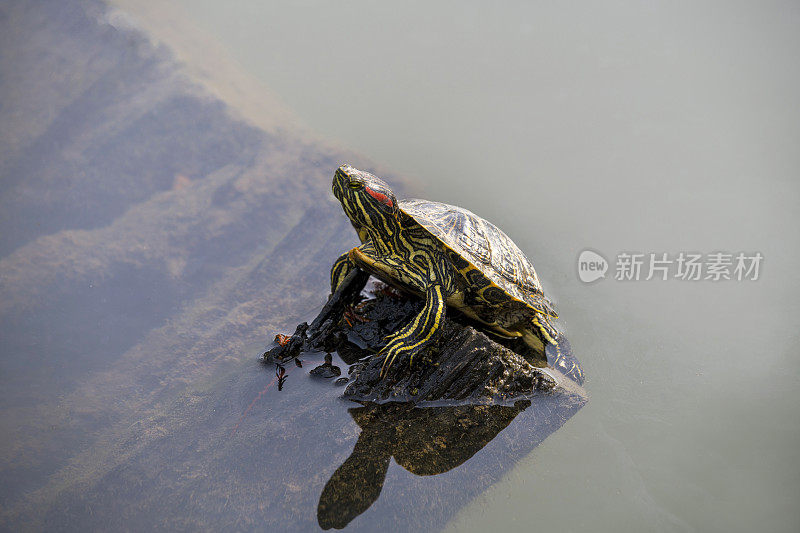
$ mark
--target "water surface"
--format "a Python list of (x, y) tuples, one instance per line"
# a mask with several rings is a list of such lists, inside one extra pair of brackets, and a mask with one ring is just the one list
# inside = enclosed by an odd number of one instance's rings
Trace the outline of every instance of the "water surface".
[[(400, 191), (466, 207), (501, 226), (531, 258), (560, 313), (587, 378), (590, 403), (540, 443), (533, 409), (525, 409), (462, 466), (436, 476), (417, 476), (398, 444), (377, 502), (349, 525), (352, 529), (448, 527), (460, 530), (743, 530), (796, 531), (800, 522), (800, 436), (797, 301), (800, 112), (799, 9), (795, 3), (617, 3), (568, 7), (470, 3), (270, 3), (182, 1), (172, 10), (132, 0), (119, 3), (132, 18), (107, 13), (97, 1), (8, 4), (9, 23), (2, 42), (2, 135), (2, 373), (2, 516), (5, 527), (169, 527), (173, 529), (317, 528), (317, 500), (374, 419), (337, 400), (338, 390), (293, 370), (280, 394), (256, 358), (263, 341), (313, 314), (326, 290), (326, 264), (357, 240), (335, 204), (328, 202), (330, 174), (341, 161), (381, 168)], [(575, 261), (583, 248), (596, 249), (612, 261), (619, 252), (761, 252), (765, 258), (758, 281), (617, 281), (579, 282)], [(229, 67), (266, 85), (304, 127), (332, 141), (308, 135), (267, 94), (261, 102)], [(190, 67), (176, 73), (169, 48), (158, 48), (134, 31), (161, 37)], [(200, 36), (197, 47), (180, 47), (188, 34)], [(297, 449), (297, 442), (328, 444)]]
[[(800, 95), (800, 8), (793, 2), (613, 3), (564, 6), (435, 2), (392, 4), (315, 2), (258, 4), (184, 1), (187, 17), (223, 44), (244, 69), (268, 84), (308, 126), (423, 184), (425, 197), (467, 207), (498, 224), (531, 256), (566, 322), (572, 343), (584, 365), (592, 398), (587, 407), (453, 522), (459, 529), (552, 527), (558, 530), (752, 530), (796, 530), (800, 519), (795, 503), (800, 493), (800, 433), (797, 317), (800, 289), (794, 272), (798, 259)], [(760, 252), (766, 257), (758, 282), (618, 281), (607, 279), (588, 286), (576, 279), (577, 254), (588, 246), (613, 259), (620, 252)]]

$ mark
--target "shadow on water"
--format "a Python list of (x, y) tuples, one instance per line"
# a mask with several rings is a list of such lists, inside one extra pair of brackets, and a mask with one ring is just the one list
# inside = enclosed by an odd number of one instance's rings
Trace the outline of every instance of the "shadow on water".
[(348, 525), (354, 518), (363, 513), (379, 498), (392, 457), (407, 471), (418, 476), (431, 476), (444, 473), (460, 466), (476, 454), (510, 424), (517, 415), (531, 405), (530, 400), (520, 400), (513, 406), (463, 406), (418, 408), (411, 404), (367, 404), (347, 411), (362, 430), (350, 456), (334, 473), (324, 487), (318, 505), (317, 516), (320, 527), (341, 529)]

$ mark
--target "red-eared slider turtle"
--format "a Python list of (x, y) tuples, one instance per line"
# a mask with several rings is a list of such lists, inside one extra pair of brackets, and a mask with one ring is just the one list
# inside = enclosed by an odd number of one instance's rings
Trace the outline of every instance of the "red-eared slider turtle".
[(425, 306), (409, 324), (388, 337), (389, 343), (379, 352), (385, 356), (384, 373), (399, 354), (410, 360), (434, 338), (444, 318), (446, 306), (451, 306), (502, 335), (521, 338), (538, 354), (544, 355), (546, 344), (557, 344), (557, 332), (550, 321), (557, 316), (552, 304), (544, 295), (534, 267), (512, 240), (494, 225), (465, 209), (441, 203), (417, 199), (398, 201), (387, 184), (372, 174), (344, 165), (335, 171), (332, 186), (334, 196), (339, 200), (363, 244), (343, 254), (334, 264), (331, 271), (331, 286), (333, 292), (353, 268), (358, 267), (391, 284), (411, 290), (425, 297)]

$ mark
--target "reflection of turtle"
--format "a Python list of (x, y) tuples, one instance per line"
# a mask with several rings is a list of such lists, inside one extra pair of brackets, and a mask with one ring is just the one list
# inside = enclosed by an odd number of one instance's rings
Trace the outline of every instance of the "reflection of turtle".
[(447, 304), (503, 335), (522, 338), (542, 358), (547, 345), (558, 345), (558, 333), (549, 320), (557, 316), (551, 303), (544, 295), (533, 266), (511, 239), (492, 224), (464, 209), (440, 203), (422, 200), (397, 201), (387, 184), (371, 174), (346, 165), (335, 171), (332, 188), (363, 244), (343, 254), (332, 267), (331, 276), (332, 291), (336, 289), (354, 267), (367, 271), (389, 283), (409, 289), (425, 297), (425, 307), (410, 323), (389, 337), (389, 342), (381, 352), (385, 356), (384, 365), (387, 370), (398, 355), (411, 359), (438, 333)]
[[(317, 511), (318, 522), (322, 529), (343, 528), (365, 511), (377, 500), (382, 490), (392, 457), (407, 471), (419, 476), (433, 476), (450, 471), (460, 466), (476, 454), (512, 422), (516, 416), (531, 405), (530, 400), (520, 400), (512, 406), (459, 406), (418, 408), (406, 403), (390, 403), (381, 405), (368, 403), (348, 411), (362, 430), (350, 456), (332, 475), (321, 493)], [(546, 416), (539, 419), (560, 425), (565, 419), (562, 414), (583, 405), (583, 398), (564, 395), (553, 411), (552, 422)]]

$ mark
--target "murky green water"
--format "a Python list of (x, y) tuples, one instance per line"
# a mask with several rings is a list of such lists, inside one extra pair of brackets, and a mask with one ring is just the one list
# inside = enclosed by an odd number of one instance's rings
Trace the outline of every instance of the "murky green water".
[[(798, 208), (800, 197), (800, 60), (800, 8), (793, 2), (687, 4), (622, 2), (565, 6), (436, 2), (387, 4), (364, 2), (254, 4), (242, 1), (220, 3), (191, 0), (182, 2), (189, 18), (224, 44), (241, 66), (271, 87), (308, 126), (400, 174), (418, 180), (426, 197), (464, 206), (499, 224), (533, 258), (548, 291), (554, 296), (587, 375), (591, 401), (579, 414), (529, 455), (510, 475), (464, 509), (450, 525), (460, 530), (510, 529), (601, 530), (796, 530), (800, 521), (800, 430), (798, 352)], [(622, 252), (762, 252), (764, 260), (759, 281), (614, 281), (613, 259)], [(576, 255), (589, 246), (613, 261), (608, 278), (587, 286), (576, 278)]]

